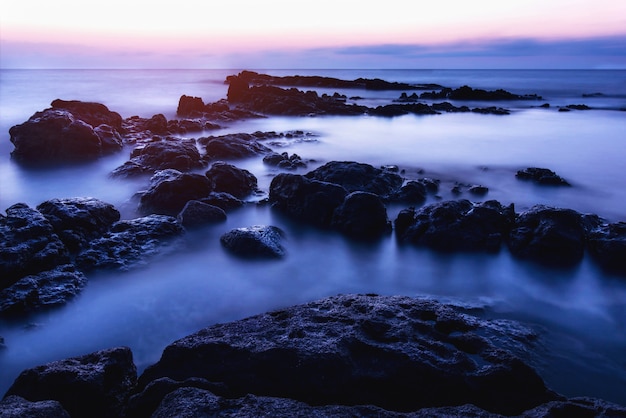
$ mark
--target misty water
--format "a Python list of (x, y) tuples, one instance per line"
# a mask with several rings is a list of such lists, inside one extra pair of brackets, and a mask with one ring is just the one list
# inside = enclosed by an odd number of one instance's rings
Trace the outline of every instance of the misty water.
[[(158, 360), (164, 346), (205, 326), (341, 293), (400, 294), (484, 306), (489, 317), (518, 319), (532, 326), (539, 335), (532, 364), (552, 389), (568, 396), (595, 396), (626, 404), (626, 279), (603, 273), (588, 257), (571, 269), (551, 269), (512, 258), (505, 247), (497, 254), (445, 254), (398, 244), (393, 235), (372, 243), (356, 243), (338, 234), (298, 224), (281, 216), (266, 205), (248, 205), (229, 214), (227, 222), (189, 232), (166, 253), (129, 272), (91, 274), (85, 291), (64, 307), (22, 320), (0, 321), (0, 333), (7, 347), (0, 351), (0, 394), (4, 393), (21, 370), (49, 361), (120, 345), (130, 346), (139, 370)], [(451, 188), (457, 183), (488, 186), (490, 192), (483, 198), (461, 195), (475, 201), (491, 199), (514, 204), (518, 213), (538, 203), (598, 214), (609, 222), (626, 221), (626, 113), (617, 109), (626, 108), (626, 71), (463, 71), (283, 70), (267, 72), (277, 75), (314, 74), (349, 79), (364, 77), (414, 83), (437, 83), (454, 88), (467, 84), (475, 88), (504, 89), (520, 94), (540, 94), (546, 101), (496, 103), (512, 110), (512, 115), (449, 114), (428, 116), (376, 117), (277, 117), (242, 121), (191, 137), (240, 132), (301, 130), (312, 134), (303, 139), (284, 139), (264, 143), (278, 152), (295, 153), (311, 161), (301, 174), (331, 160), (348, 160), (380, 165), (398, 165), (407, 178), (431, 177), (441, 179), (440, 199), (453, 199)], [(206, 103), (226, 97), (225, 77), (238, 70), (152, 70), (148, 71), (2, 70), (0, 77), (0, 211), (20, 201), (35, 206), (52, 197), (92, 196), (115, 205), (126, 219), (137, 217), (135, 193), (146, 188), (149, 179), (109, 179), (108, 174), (128, 159), (130, 150), (83, 165), (38, 170), (17, 165), (10, 157), (9, 128), (48, 106), (53, 99), (97, 101), (126, 117), (134, 115), (149, 117), (159, 112), (173, 119), (180, 95), (201, 96)], [(243, 261), (223, 251), (218, 236), (233, 228), (259, 224), (273, 224), (285, 230), (287, 256), (280, 260)], [(574, 185), (569, 188), (545, 188), (515, 179), (515, 171), (529, 166), (549, 167)], [(255, 173), (264, 192), (278, 170), (264, 165), (259, 157), (232, 162)], [(358, 102), (373, 107), (398, 97), (400, 92), (351, 91), (339, 92), (363, 98)], [(587, 111), (557, 112), (557, 106), (584, 103), (596, 109)], [(403, 206), (390, 206), (387, 211), (392, 221)], [(552, 104), (549, 109), (536, 107), (545, 102)], [(252, 196), (251, 200), (261, 200), (268, 195)], [(582, 94), (604, 93), (583, 99)]]

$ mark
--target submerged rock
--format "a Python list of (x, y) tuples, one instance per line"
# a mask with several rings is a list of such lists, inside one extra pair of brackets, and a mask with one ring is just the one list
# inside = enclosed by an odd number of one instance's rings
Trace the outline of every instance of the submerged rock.
[(210, 180), (204, 175), (192, 173), (182, 173), (175, 170), (168, 170), (165, 172), (157, 172), (151, 180), (151, 187), (141, 195), (139, 208), (141, 212), (147, 214), (152, 213), (176, 216), (183, 208), (188, 201), (193, 200), (199, 200), (206, 197), (213, 191), (213, 186)]
[(197, 142), (205, 149), (205, 159), (210, 161), (215, 160), (231, 160), (264, 155), (270, 153), (272, 150), (259, 142), (255, 136), (251, 134), (239, 133), (241, 134), (232, 134), (220, 136), (213, 136), (198, 138)]
[(402, 177), (394, 172), (374, 167), (368, 164), (348, 161), (332, 161), (306, 174), (307, 178), (340, 185), (345, 188), (348, 192), (361, 191), (372, 193), (384, 197), (400, 189), (403, 183)]
[(222, 222), (226, 220), (227, 216), (224, 210), (218, 207), (195, 200), (192, 200), (187, 202), (185, 206), (178, 215), (177, 218), (182, 225), (186, 228), (192, 228), (208, 224)]
[(300, 156), (294, 153), (290, 156), (287, 152), (280, 153), (273, 152), (263, 157), (263, 162), (268, 165), (277, 167), (283, 169), (290, 170), (294, 170), (300, 168), (305, 168), (307, 165)]
[(132, 151), (130, 160), (119, 167), (112, 171), (111, 175), (115, 177), (127, 177), (136, 175), (151, 174), (158, 170), (171, 169), (175, 169), (183, 172), (203, 167), (205, 164), (197, 148), (194, 140), (165, 140), (161, 141), (153, 142), (137, 147)]
[(534, 167), (530, 167), (522, 170), (519, 170), (516, 174), (516, 178), (523, 180), (530, 180), (538, 184), (544, 185), (565, 186), (571, 186), (566, 180), (559, 176), (553, 171), (549, 169), (543, 168)]
[(207, 178), (211, 181), (213, 191), (218, 192), (225, 192), (237, 198), (244, 198), (257, 190), (257, 178), (249, 171), (224, 162), (219, 161), (212, 164), (210, 168), (205, 174)]
[(626, 222), (618, 222), (616, 223), (606, 224), (602, 225), (597, 228), (592, 230), (588, 237), (588, 248), (591, 255), (598, 264), (609, 272), (615, 273), (626, 276)]
[(386, 208), (382, 200), (379, 196), (372, 193), (362, 192), (353, 192), (346, 196), (343, 202), (335, 209), (331, 222), (331, 226), (351, 237), (368, 239), (371, 238), (377, 238), (386, 233), (391, 232), (391, 223), (388, 218)]
[(231, 323), (212, 326), (180, 340), (167, 347), (158, 363), (147, 368), (139, 380), (139, 389), (164, 376), (180, 381), (193, 377), (224, 383), (231, 393), (230, 398), (244, 394), (289, 398), (312, 405), (372, 405), (393, 411), (412, 411), (422, 408), (463, 405), (469, 403), (491, 412), (515, 415), (548, 401), (558, 399), (556, 395), (548, 390), (537, 373), (504, 347), (518, 347), (525, 344), (523, 340), (512, 341), (502, 330), (503, 323), (490, 322), (464, 313), (462, 309), (428, 300), (400, 297), (364, 296), (347, 295), (334, 297), (256, 316)]
[(50, 363), (23, 371), (8, 390), (6, 396), (18, 396), (33, 402), (49, 400), (58, 401), (69, 414), (74, 417), (100, 417), (104, 418), (117, 417), (122, 415), (123, 408), (137, 380), (137, 372), (130, 349), (125, 347), (119, 347)]
[(230, 231), (220, 237), (220, 241), (223, 246), (232, 253), (239, 256), (249, 258), (260, 258), (264, 257), (277, 258), (284, 256), (285, 251), (281, 243), (284, 233), (282, 230), (274, 226), (251, 226), (253, 227), (238, 228)]

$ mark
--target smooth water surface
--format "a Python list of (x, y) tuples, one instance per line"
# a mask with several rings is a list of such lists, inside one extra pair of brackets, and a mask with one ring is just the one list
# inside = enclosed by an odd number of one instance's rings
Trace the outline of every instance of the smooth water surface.
[[(626, 279), (607, 275), (587, 259), (573, 269), (553, 270), (513, 259), (505, 248), (499, 254), (443, 255), (424, 249), (399, 246), (392, 235), (372, 244), (355, 243), (337, 234), (295, 224), (265, 206), (250, 205), (231, 213), (225, 223), (190, 232), (169, 253), (131, 272), (93, 274), (85, 291), (65, 307), (21, 321), (0, 321), (0, 333), (8, 347), (0, 352), (0, 393), (4, 392), (22, 369), (50, 361), (118, 345), (131, 346), (140, 371), (157, 360), (165, 345), (202, 327), (340, 293), (367, 293), (417, 295), (485, 306), (490, 316), (520, 319), (530, 324), (540, 334), (535, 349), (542, 356), (534, 365), (552, 389), (569, 396), (587, 394), (626, 404)], [(513, 109), (510, 116), (451, 114), (430, 116), (265, 118), (238, 122), (197, 136), (238, 132), (303, 130), (314, 134), (305, 140), (270, 141), (265, 144), (279, 152), (294, 152), (311, 161), (303, 173), (331, 160), (352, 160), (377, 165), (398, 164), (407, 178), (430, 177), (442, 179), (440, 198), (453, 198), (450, 189), (457, 183), (490, 187), (486, 198), (514, 204), (518, 212), (538, 203), (595, 213), (610, 221), (626, 220), (626, 177), (623, 172), (626, 155), (626, 113), (615, 110), (626, 106), (626, 71), (399, 71), (313, 70), (297, 74), (327, 75), (347, 79), (366, 77), (397, 81), (508, 90), (516, 93), (541, 94), (545, 101), (495, 104)], [(92, 196), (114, 204), (126, 219), (138, 216), (133, 195), (147, 186), (147, 179), (111, 180), (107, 173), (127, 160), (130, 150), (89, 164), (42, 170), (23, 168), (10, 159), (9, 129), (59, 98), (101, 102), (124, 117), (161, 113), (173, 119), (180, 95), (201, 96), (207, 103), (226, 96), (225, 77), (238, 71), (31, 71), (0, 71), (0, 209), (21, 201), (33, 206), (53, 197)], [(232, 228), (269, 223), (285, 230), (287, 255), (283, 260), (243, 261), (227, 254), (219, 245), (219, 236)], [(544, 188), (516, 180), (515, 171), (530, 166), (549, 167), (574, 185), (570, 188)], [(234, 162), (254, 173), (265, 192), (277, 170), (264, 165), (259, 157)], [(390, 102), (399, 92), (343, 91), (372, 104)], [(604, 110), (558, 112), (556, 106), (584, 103)], [(388, 207), (389, 218), (394, 219), (401, 206)], [(581, 95), (598, 92), (604, 95), (585, 99)], [(548, 109), (536, 107), (545, 102), (553, 105)], [(271, 74), (295, 74), (282, 69)]]

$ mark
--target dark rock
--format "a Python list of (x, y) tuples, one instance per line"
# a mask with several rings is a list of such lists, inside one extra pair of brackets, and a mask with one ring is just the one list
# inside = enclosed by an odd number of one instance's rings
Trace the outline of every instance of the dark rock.
[(66, 264), (53, 269), (24, 277), (5, 289), (0, 290), (0, 316), (26, 314), (35, 311), (62, 305), (82, 291), (87, 283), (86, 277), (71, 264)]
[(145, 217), (129, 220), (117, 221), (103, 237), (93, 240), (90, 244), (89, 248), (79, 254), (75, 261), (76, 265), (83, 270), (101, 269), (105, 268), (126, 270), (154, 255), (163, 252), (172, 239), (183, 234), (184, 230), (180, 223), (174, 217), (162, 215), (150, 215)]
[(124, 139), (120, 133), (114, 128), (108, 125), (100, 125), (96, 127), (95, 126), (94, 131), (99, 138), (101, 142), (101, 148), (103, 154), (108, 154), (116, 152), (120, 150), (120, 144), (124, 144)]
[(576, 104), (578, 105), (571, 104), (573, 105), (569, 105), (565, 108), (572, 110), (588, 110), (592, 109), (588, 106), (583, 104)]
[(346, 189), (339, 185), (310, 179), (301, 175), (281, 173), (274, 177), (270, 185), (269, 201), (274, 208), (298, 220), (318, 226), (329, 226), (335, 209), (343, 202), (347, 193)]
[(391, 231), (391, 224), (387, 216), (385, 205), (379, 196), (371, 193), (363, 192), (353, 192), (346, 196), (345, 200), (335, 209), (331, 222), (331, 226), (351, 237), (365, 239), (378, 238), (383, 234)]
[(168, 121), (168, 131), (172, 134), (185, 134), (193, 132), (198, 132), (208, 130), (213, 130), (222, 128), (219, 124), (212, 123), (202, 119), (183, 119), (179, 120), (172, 120)]
[(469, 193), (470, 193), (476, 196), (484, 196), (490, 191), (487, 187), (479, 185), (473, 185), (468, 189)]
[(399, 191), (389, 195), (388, 200), (396, 202), (400, 202), (410, 204), (422, 204), (426, 199), (428, 191), (424, 183), (419, 181), (411, 180), (402, 186)]
[(191, 228), (213, 223), (223, 222), (228, 218), (224, 210), (218, 207), (195, 200), (192, 200), (187, 202), (185, 206), (178, 215), (177, 218), (182, 225), (187, 228)]
[(223, 246), (232, 253), (239, 256), (249, 258), (262, 258), (260, 257), (278, 258), (284, 256), (285, 252), (281, 244), (281, 241), (284, 234), (282, 230), (274, 226), (253, 226), (251, 227), (239, 228), (231, 230), (220, 237), (220, 241)]
[(105, 105), (98, 103), (77, 101), (77, 100), (68, 101), (59, 99), (56, 99), (51, 103), (52, 109), (61, 109), (66, 110), (73, 114), (76, 118), (85, 122), (95, 128), (101, 125), (108, 125), (119, 131), (122, 126), (122, 117), (116, 112), (110, 111)]
[(210, 168), (205, 174), (212, 184), (212, 189), (217, 192), (226, 192), (237, 198), (244, 198), (257, 190), (257, 178), (249, 171), (224, 162), (219, 161), (212, 164)]
[(498, 201), (489, 201), (478, 204), (474, 204), (467, 200), (436, 202), (417, 211), (411, 209), (401, 212), (395, 222), (397, 238), (402, 241), (425, 246), (441, 251), (498, 251), (514, 219), (514, 213), (512, 205), (504, 208)]
[(507, 109), (500, 107), (490, 106), (492, 107), (480, 108), (473, 108), (471, 111), (474, 113), (484, 114), (501, 115), (509, 115), (510, 111)]
[(0, 417), (5, 418), (70, 418), (70, 416), (59, 402), (51, 400), (46, 400), (35, 402), (31, 402), (21, 397), (12, 395), (5, 398), (0, 401)]
[(516, 178), (523, 180), (530, 180), (538, 184), (542, 185), (571, 186), (568, 182), (561, 177), (557, 175), (554, 171), (544, 168), (531, 167), (521, 170), (516, 173)]
[(244, 202), (228, 193), (222, 192), (211, 192), (208, 197), (200, 199), (199, 201), (207, 204), (221, 208), (225, 211), (229, 211), (240, 207), (244, 205)]
[(377, 168), (367, 164), (352, 162), (346, 162), (332, 161), (306, 174), (307, 178), (340, 185), (345, 188), (348, 192), (361, 191), (372, 193), (384, 197), (399, 190), (403, 183), (402, 177), (395, 173)]
[(623, 275), (626, 275), (626, 222), (616, 222), (618, 223), (605, 224), (592, 230), (588, 237), (588, 248), (591, 255), (602, 267), (611, 272)]
[(615, 404), (598, 399), (583, 397), (576, 397), (571, 399), (554, 401), (548, 402), (535, 408), (529, 410), (520, 415), (520, 418), (538, 418), (571, 417), (626, 417), (626, 407)]
[(175, 216), (180, 212), (188, 201), (193, 200), (199, 200), (208, 196), (213, 189), (211, 182), (206, 176), (199, 174), (187, 173), (183, 173), (172, 171), (167, 171), (169, 177), (163, 178), (157, 172), (157, 179), (153, 180), (151, 187), (140, 197), (140, 210), (144, 213), (155, 213)]
[(256, 156), (264, 155), (272, 151), (271, 149), (259, 143), (254, 135), (242, 133), (240, 134), (232, 134), (220, 136), (216, 136), (202, 137), (197, 140), (200, 145), (204, 147), (206, 155), (206, 159), (211, 160), (221, 160), (238, 159)]
[[(548, 390), (536, 372), (516, 357), (506, 346), (524, 351), (525, 342), (502, 334), (502, 323), (489, 321), (464, 313), (462, 308), (408, 297), (392, 297), (347, 295), (335, 297), (260, 315), (232, 323), (212, 326), (175, 342), (165, 349), (159, 362), (147, 368), (139, 380), (139, 389), (164, 376), (180, 381), (193, 377), (224, 383), (232, 393), (231, 398), (244, 394), (289, 398), (312, 405), (372, 405), (394, 411), (414, 411), (420, 408), (463, 405), (471, 403), (490, 412), (514, 415), (551, 400), (557, 400), (557, 396)], [(481, 342), (466, 352), (463, 344), (455, 345), (462, 335)], [(185, 404), (189, 407), (197, 402), (192, 400)]]
[(375, 108), (367, 110), (368, 115), (389, 117), (400, 116), (408, 114), (425, 115), (430, 115), (439, 114), (439, 112), (427, 104), (419, 103), (412, 103), (410, 104), (394, 104), (379, 106)]
[(169, 169), (175, 169), (181, 171), (188, 171), (200, 168), (205, 165), (197, 148), (194, 140), (167, 140), (163, 141), (151, 142), (145, 145), (139, 146), (132, 151), (130, 161), (115, 169), (111, 174), (116, 177), (128, 177), (133, 175), (137, 175), (153, 173), (158, 170)]
[(198, 116), (204, 113), (205, 105), (203, 101), (200, 97), (193, 97), (182, 95), (179, 100), (177, 111), (177, 115), (185, 117), (192, 116)]
[(280, 154), (275, 152), (271, 152), (263, 158), (263, 162), (268, 165), (277, 167), (283, 169), (290, 170), (294, 170), (300, 168), (305, 168), (307, 165), (300, 156), (294, 153), (290, 156), (286, 151)]
[(0, 289), (10, 286), (22, 277), (53, 269), (59, 265), (66, 264), (70, 262), (68, 249), (55, 233), (52, 224), (38, 211), (29, 207), (25, 204), (20, 203), (9, 207), (6, 211), (7, 216), (0, 215)]
[(490, 91), (479, 89), (474, 89), (466, 85), (455, 89), (445, 88), (438, 92), (431, 92), (420, 94), (420, 99), (446, 99), (462, 101), (491, 101), (514, 100), (541, 100), (541, 97), (533, 94), (531, 95), (517, 95), (501, 89)]
[(537, 205), (518, 215), (510, 232), (508, 243), (512, 254), (518, 257), (530, 259), (549, 265), (572, 265), (577, 263), (582, 259), (588, 227), (582, 215), (574, 210), (548, 207), (543, 205)]
[(88, 246), (91, 240), (101, 236), (110, 228), (112, 224), (120, 219), (120, 213), (113, 205), (94, 198), (86, 197), (76, 197), (78, 198), (52, 199), (44, 202), (37, 206), (37, 210), (52, 224), (55, 232), (61, 239), (69, 250), (75, 253)]
[[(122, 150), (122, 141), (116, 142), (116, 136), (112, 135), (110, 130), (103, 127), (96, 129), (100, 124), (94, 126), (82, 119), (71, 111), (63, 108), (50, 108), (35, 114), (22, 124), (14, 126), (9, 130), (11, 141), (15, 147), (11, 154), (16, 160), (27, 163), (40, 164), (53, 164), (82, 161), (94, 159), (108, 153)], [(99, 137), (99, 132), (103, 137)]]
[(54, 362), (26, 370), (21, 373), (7, 392), (7, 396), (16, 395), (33, 402), (48, 400), (57, 400), (72, 417), (100, 417), (107, 418), (120, 416), (131, 389), (135, 386), (137, 379), (137, 373), (130, 349), (125, 347), (121, 347), (101, 351), (82, 356)]

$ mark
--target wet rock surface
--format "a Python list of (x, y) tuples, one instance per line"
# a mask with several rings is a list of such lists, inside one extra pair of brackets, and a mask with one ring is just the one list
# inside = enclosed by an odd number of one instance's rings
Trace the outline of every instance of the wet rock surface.
[(152, 174), (158, 170), (171, 169), (175, 169), (183, 172), (201, 168), (205, 165), (197, 148), (194, 140), (162, 140), (164, 141), (151, 142), (141, 146), (137, 147), (132, 151), (130, 160), (112, 171), (112, 176), (117, 177), (128, 177), (136, 175)]
[(541, 185), (564, 186), (571, 186), (566, 180), (559, 176), (553, 171), (549, 169), (543, 168), (534, 167), (530, 167), (522, 170), (519, 170), (516, 174), (516, 178), (523, 180), (529, 180)]
[(166, 172), (161, 172), (156, 174), (151, 180), (151, 187), (141, 195), (140, 200), (139, 209), (142, 213), (147, 214), (154, 213), (175, 216), (182, 210), (187, 202), (191, 200), (198, 200), (207, 197), (213, 190), (213, 186), (210, 180), (204, 175), (193, 173), (182, 173), (175, 170), (169, 170)]
[(215, 162), (205, 174), (211, 182), (213, 191), (218, 192), (225, 192), (237, 198), (245, 198), (257, 190), (257, 178), (249, 171), (224, 162)]
[(191, 228), (198, 227), (203, 225), (217, 223), (225, 221), (227, 218), (225, 211), (219, 207), (195, 200), (192, 200), (187, 202), (182, 210), (177, 216), (178, 221), (186, 228)]
[(60, 403), (56, 401), (50, 400), (32, 402), (18, 396), (12, 395), (5, 398), (0, 401), (0, 415), (4, 418), (48, 418), (52, 417), (57, 418), (70, 418), (70, 416)]
[(588, 237), (588, 249), (594, 259), (605, 269), (611, 272), (626, 276), (626, 222), (619, 222), (615, 223), (601, 225), (591, 231)]
[(382, 200), (379, 196), (372, 193), (362, 192), (357, 191), (347, 195), (342, 203), (335, 210), (331, 222), (331, 227), (334, 227), (344, 234), (356, 238), (371, 239), (378, 238), (383, 234), (391, 232), (391, 223), (388, 218), (386, 208)]
[(260, 143), (255, 135), (251, 134), (233, 134), (218, 136), (201, 137), (197, 139), (198, 144), (205, 148), (205, 159), (209, 161), (220, 160), (229, 160), (257, 156), (262, 156), (271, 152), (271, 149)]
[(58, 401), (69, 414), (74, 417), (119, 417), (128, 398), (131, 389), (136, 385), (137, 373), (130, 349), (123, 347), (100, 351), (82, 356), (50, 363), (23, 371), (8, 390), (6, 396), (15, 395), (33, 402), (52, 400)]
[(401, 176), (388, 170), (377, 168), (367, 164), (349, 161), (332, 161), (306, 174), (307, 178), (340, 185), (345, 188), (348, 192), (360, 191), (372, 193), (384, 197), (398, 190), (403, 185), (403, 180)]
[(285, 250), (281, 243), (285, 233), (278, 227), (257, 225), (257, 226), (237, 228), (230, 231), (222, 235), (220, 239), (222, 246), (235, 255), (246, 258), (279, 258), (285, 255)]

